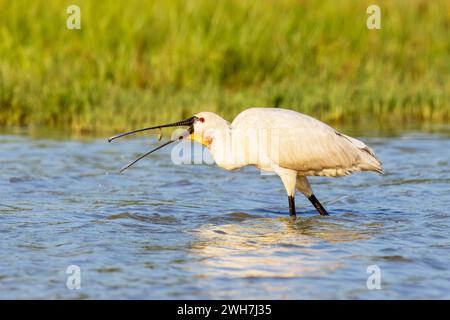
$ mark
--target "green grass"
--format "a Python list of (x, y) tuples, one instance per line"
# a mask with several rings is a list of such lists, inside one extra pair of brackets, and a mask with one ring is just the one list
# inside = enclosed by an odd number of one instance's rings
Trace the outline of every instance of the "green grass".
[[(412, 121), (446, 123), (450, 118), (450, 2), (446, 0), (379, 1), (251, 0), (220, 1), (208, 0), (147, 1), (138, 0), (116, 1), (0, 0), (0, 126), (60, 127), (78, 132), (120, 130), (184, 118), (203, 110), (214, 111), (230, 119), (242, 110), (251, 106), (275, 106), (295, 109), (330, 122), (358, 122), (368, 118), (378, 122), (390, 121), (399, 124)], [(368, 30), (366, 26), (366, 7), (374, 2), (382, 8), (382, 30)], [(66, 7), (74, 3), (81, 7), (82, 30), (67, 30), (66, 25)]]

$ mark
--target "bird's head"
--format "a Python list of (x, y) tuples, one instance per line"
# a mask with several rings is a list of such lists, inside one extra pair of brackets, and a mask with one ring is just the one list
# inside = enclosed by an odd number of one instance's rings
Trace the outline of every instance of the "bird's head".
[(200, 112), (194, 116), (196, 120), (193, 125), (191, 134), (188, 137), (189, 140), (195, 141), (207, 147), (210, 146), (215, 136), (219, 132), (228, 128), (229, 128), (229, 123), (217, 114), (210, 112)]

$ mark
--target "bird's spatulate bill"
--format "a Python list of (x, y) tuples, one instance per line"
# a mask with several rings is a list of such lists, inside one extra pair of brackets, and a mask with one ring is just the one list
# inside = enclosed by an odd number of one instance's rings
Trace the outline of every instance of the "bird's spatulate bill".
[[(182, 140), (186, 136), (193, 133), (193, 124), (197, 121), (197, 117), (193, 116), (193, 117), (178, 122), (145, 128), (127, 132), (116, 135), (109, 138), (108, 141), (109, 142), (121, 137), (132, 134), (148, 130), (165, 128), (166, 127), (189, 126), (188, 130), (185, 134), (178, 137), (178, 139), (173, 139), (149, 151), (126, 165), (120, 169), (121, 173), (142, 159), (154, 152), (176, 141)], [(162, 138), (158, 138), (158, 142), (159, 140)]]

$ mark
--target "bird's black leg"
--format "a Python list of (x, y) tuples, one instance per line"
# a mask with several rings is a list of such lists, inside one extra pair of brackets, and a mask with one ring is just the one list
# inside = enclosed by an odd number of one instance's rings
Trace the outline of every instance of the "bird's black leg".
[(294, 196), (288, 196), (289, 208), (290, 216), (296, 216), (295, 203)]
[(321, 204), (315, 196), (313, 193), (309, 198), (308, 196), (308, 198), (313, 205), (320, 214), (321, 215), (328, 215), (328, 213), (324, 207)]

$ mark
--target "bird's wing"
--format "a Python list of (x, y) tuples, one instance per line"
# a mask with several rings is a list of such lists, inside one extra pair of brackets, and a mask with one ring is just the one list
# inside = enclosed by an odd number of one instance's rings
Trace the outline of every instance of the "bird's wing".
[(268, 108), (250, 108), (238, 115), (231, 125), (232, 130), (250, 128), (264, 131), (269, 130), (270, 147), (267, 147), (269, 156), (273, 162), (282, 167), (298, 171), (300, 175), (339, 176), (346, 175), (354, 171), (376, 171), (381, 172), (381, 163), (370, 148), (362, 142), (339, 132), (322, 122), (311, 117), (291, 110)]

